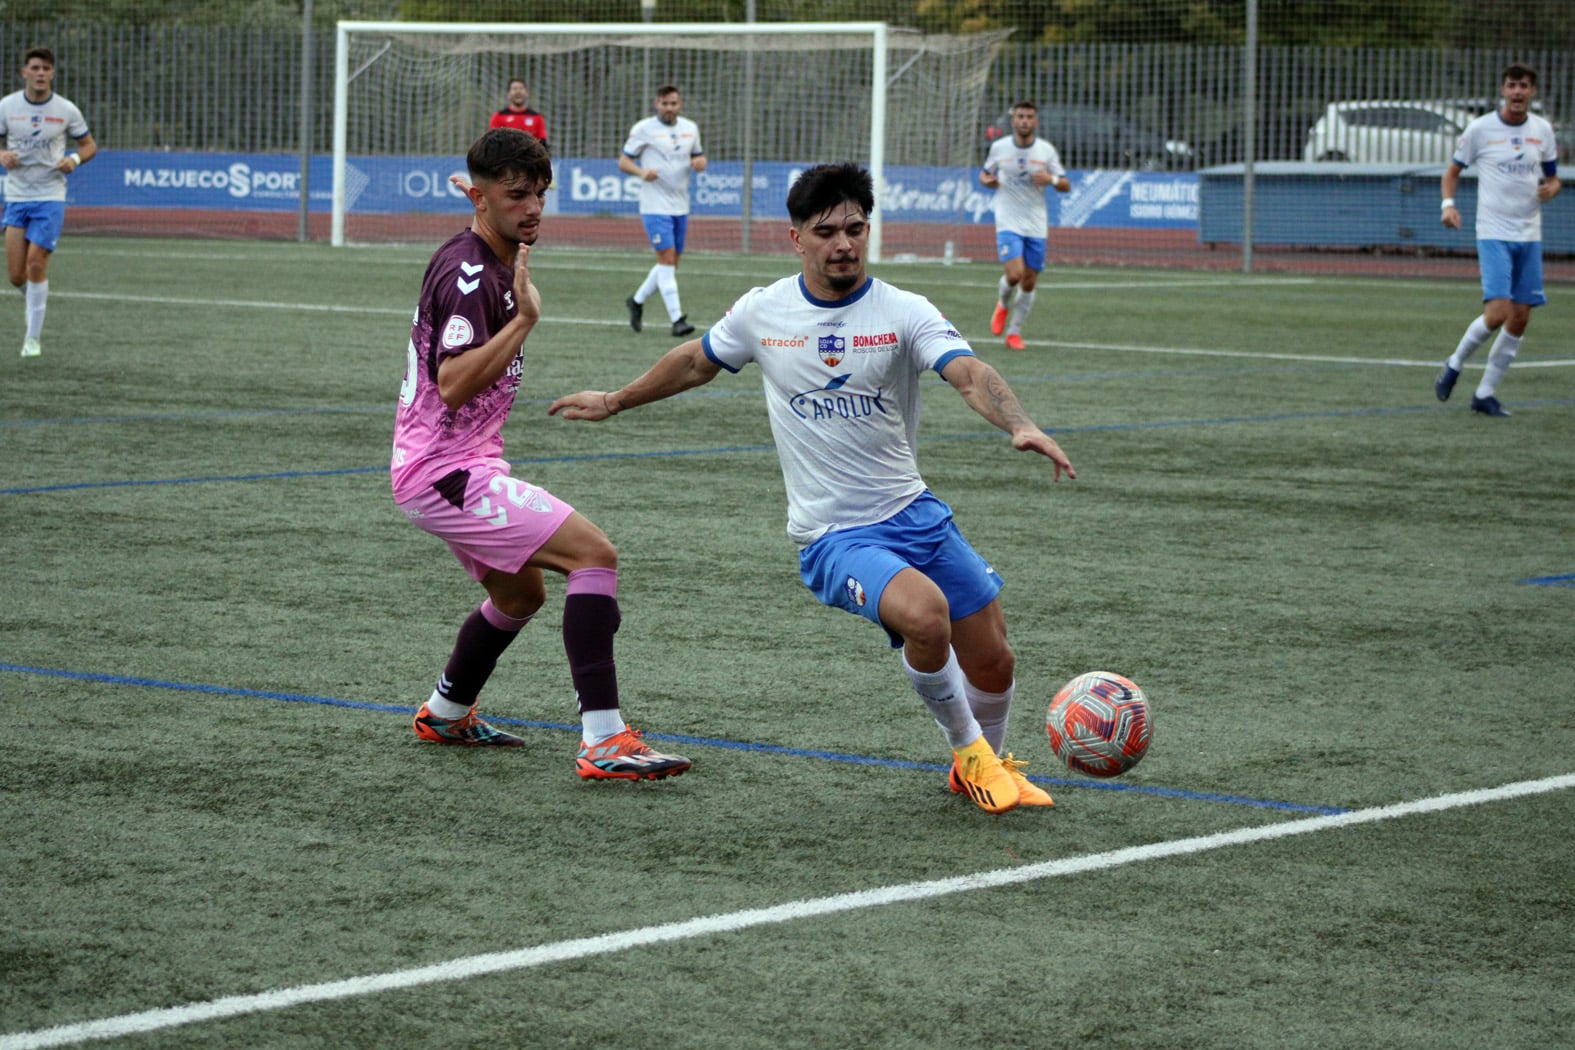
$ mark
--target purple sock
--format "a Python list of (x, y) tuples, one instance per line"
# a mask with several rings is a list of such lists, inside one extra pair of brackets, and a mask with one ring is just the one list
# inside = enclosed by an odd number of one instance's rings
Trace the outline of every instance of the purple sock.
[(577, 569), (568, 576), (563, 618), (563, 639), (580, 711), (597, 710), (616, 710), (619, 706), (618, 690), (613, 648), (613, 637), (622, 621), (616, 597), (616, 569)]
[[(468, 616), (461, 628), (446, 668), (437, 685), (438, 694), (454, 703), (469, 707), (474, 705), (481, 690), (490, 676), (500, 655), (515, 638), (528, 619), (520, 620), (504, 615), (494, 607), (489, 599)], [(497, 625), (500, 620), (503, 625), (516, 624), (511, 628)]]

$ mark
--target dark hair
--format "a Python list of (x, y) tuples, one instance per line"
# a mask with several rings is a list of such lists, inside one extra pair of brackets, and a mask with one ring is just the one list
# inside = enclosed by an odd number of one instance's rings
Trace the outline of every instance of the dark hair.
[(1504, 68), (1500, 77), (1500, 84), (1508, 80), (1517, 80), (1524, 79), (1529, 81), (1535, 87), (1537, 83), (1537, 73), (1531, 66), (1519, 63), (1512, 63)]
[(526, 87), (528, 92), (528, 86), (522, 78), (516, 77), (509, 79), (507, 87), (511, 88), (514, 84), (519, 83), (522, 87)]
[(794, 225), (800, 225), (825, 213), (843, 201), (853, 201), (861, 207), (867, 216), (873, 213), (874, 199), (872, 178), (867, 170), (851, 162), (824, 164), (812, 167), (802, 172), (787, 193), (787, 210)]
[(1025, 109), (1037, 113), (1037, 106), (1033, 101), (1025, 99), (1014, 104), (1010, 109), (1014, 111), (1021, 109)]
[(55, 56), (52, 50), (46, 47), (35, 47), (28, 50), (25, 55), (23, 61), (24, 66), (35, 58), (40, 58), (45, 61), (52, 67), (57, 65)]
[(552, 177), (551, 157), (547, 148), (533, 136), (514, 128), (497, 128), (488, 131), (475, 141), (467, 153), (466, 162), (469, 175), (473, 183), (494, 182), (505, 179), (525, 178), (536, 184), (549, 185)]
[(655, 97), (659, 99), (674, 94), (680, 94), (679, 88), (672, 84), (664, 84), (656, 90)]

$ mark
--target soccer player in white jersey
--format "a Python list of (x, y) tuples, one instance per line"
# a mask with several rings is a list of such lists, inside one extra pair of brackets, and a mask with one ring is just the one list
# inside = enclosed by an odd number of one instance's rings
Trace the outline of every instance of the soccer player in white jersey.
[(1036, 135), (1038, 124), (1037, 106), (1026, 99), (1015, 104), (1011, 112), (1012, 135), (993, 141), (978, 177), (981, 184), (996, 191), (994, 198), (998, 255), (1005, 268), (991, 322), (991, 333), (998, 336), (1005, 332), (1005, 345), (1012, 350), (1025, 350), (1020, 331), (1033, 305), (1038, 276), (1045, 266), (1048, 219), (1045, 186), (1053, 186), (1060, 193), (1070, 192), (1071, 186), (1054, 145)]
[(1076, 475), (1061, 448), (1033, 422), (997, 371), (974, 355), (967, 342), (928, 300), (865, 275), (873, 192), (869, 172), (852, 164), (818, 165), (803, 172), (788, 193), (791, 241), (802, 258), (802, 274), (747, 292), (705, 336), (677, 345), (641, 376), (615, 392), (583, 391), (555, 400), (548, 412), (593, 421), (679, 393), (754, 362), (761, 368), (768, 414), (787, 491), (789, 536), (800, 548), (801, 579), (822, 602), (878, 623), (902, 654), (907, 678), (947, 737), (954, 759), (948, 784), (990, 813), (1053, 802), (1003, 746), (1014, 689), (1014, 661), (998, 596), (1002, 580), (956, 529), (949, 507), (929, 491), (917, 467), (916, 442), (922, 374), (934, 369), (986, 420), (1010, 434), (1013, 447), (1049, 458), (1055, 480)]
[(676, 85), (663, 85), (655, 95), (655, 115), (637, 122), (631, 129), (618, 159), (619, 170), (640, 179), (639, 212), (657, 261), (634, 294), (626, 299), (630, 325), (637, 333), (642, 329), (643, 305), (653, 292), (659, 292), (672, 322), (671, 334), (678, 338), (695, 332), (682, 310), (676, 274), (685, 243), (690, 202), (690, 175), (707, 169), (697, 123), (680, 115), (683, 99)]
[(511, 475), (500, 434), (524, 374), (524, 343), (540, 317), (540, 297), (527, 269), (530, 246), (537, 241), (551, 170), (550, 154), (539, 140), (516, 128), (489, 129), (467, 153), (468, 182), (457, 181), (474, 206), (473, 224), (440, 247), (429, 262), (414, 316), (396, 417), (391, 475), (395, 503), (415, 526), (443, 540), (488, 597), (465, 620), (435, 690), (414, 717), (414, 733), (428, 742), (514, 748), (525, 742), (479, 718), (473, 708), (497, 660), (545, 602), (544, 568), (567, 577), (561, 629), (583, 728), (575, 770), (585, 779), (653, 779), (679, 774), (691, 767), (688, 758), (654, 752), (621, 718), (612, 642), (621, 620), (616, 596), (618, 552), (599, 528), (555, 494)]
[(24, 291), (26, 306), (26, 332), (20, 356), (35, 357), (41, 355), (41, 335), (48, 299), (48, 264), (61, 235), (65, 213), (67, 177), (94, 157), (98, 147), (78, 106), (53, 91), (56, 63), (52, 50), (37, 46), (26, 53), (21, 71), (25, 87), (0, 99), (0, 163), (6, 170), (3, 216), (9, 281)]
[(1471, 121), (1460, 137), (1453, 159), (1441, 179), (1443, 225), (1458, 229), (1463, 222), (1454, 200), (1462, 171), (1473, 164), (1478, 168), (1476, 238), (1485, 310), (1471, 324), (1435, 379), (1435, 394), (1440, 401), (1448, 399), (1466, 361), (1494, 332), (1499, 331), (1469, 407), (1474, 411), (1492, 417), (1510, 417), (1495, 394), (1517, 353), (1533, 307), (1546, 304), (1542, 276), (1541, 206), (1559, 193), (1554, 132), (1548, 121), (1529, 111), (1536, 89), (1536, 72), (1528, 66), (1512, 63), (1501, 73), (1502, 108)]

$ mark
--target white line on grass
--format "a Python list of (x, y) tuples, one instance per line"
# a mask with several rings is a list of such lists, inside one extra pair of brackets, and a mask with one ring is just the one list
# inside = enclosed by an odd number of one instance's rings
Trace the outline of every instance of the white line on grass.
[[(1259, 351), (1240, 351), (1220, 349), (1167, 347), (1147, 345), (1113, 344), (1049, 340), (1026, 340), (1027, 345), (1053, 347), (1171, 355), (1261, 359), (1366, 365), (1439, 367), (1442, 357), (1423, 360), (1411, 359), (1380, 358)], [(1553, 359), (1537, 361), (1515, 361), (1516, 367), (1560, 367), (1575, 365), (1575, 359)]]
[(872, 889), (546, 944), (513, 951), (483, 954), (417, 968), (183, 1005), (33, 1031), (0, 1035), (0, 1050), (30, 1050), (143, 1033), (202, 1022), (529, 968), (654, 945), (865, 909), (1106, 869), (1322, 831), (1575, 788), (1575, 773), (1331, 815), (1308, 818), (944, 879)]
[[(1030, 346), (1039, 346), (1171, 355), (1204, 356), (1367, 365), (1437, 367), (1440, 360), (1386, 359), (1328, 355), (1153, 346), (1048, 340), (1028, 340)], [(220, 306), (243, 308), (353, 314), (370, 314), (406, 317), (411, 312), (407, 307), (399, 308), (289, 302), (136, 295), (67, 291), (54, 293), (58, 297), (153, 304), (210, 307)], [(542, 320), (552, 323), (614, 327), (625, 327), (627, 319), (583, 318), (548, 316)], [(1575, 359), (1554, 359), (1538, 361), (1516, 361), (1516, 368), (1559, 367), (1575, 365)]]

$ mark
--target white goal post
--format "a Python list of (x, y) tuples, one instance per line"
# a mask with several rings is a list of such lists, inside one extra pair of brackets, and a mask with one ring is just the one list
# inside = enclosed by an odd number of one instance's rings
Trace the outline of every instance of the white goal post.
[[(411, 42), (427, 37), (434, 52), (465, 53), (488, 51), (511, 53), (548, 52), (611, 44), (628, 49), (693, 45), (698, 41), (723, 40), (735, 59), (743, 55), (776, 53), (773, 42), (791, 38), (824, 48), (827, 38), (850, 40), (869, 51), (872, 65), (868, 83), (868, 134), (865, 160), (877, 188), (882, 184), (886, 119), (888, 26), (877, 22), (770, 24), (611, 23), (607, 24), (417, 23), (343, 21), (337, 26), (333, 122), (332, 245), (343, 246), (346, 242), (347, 184), (352, 82), (373, 65), (394, 45), (388, 42), (356, 68), (352, 68), (352, 42), (358, 38)], [(871, 217), (870, 261), (879, 261), (881, 238), (880, 203)], [(655, 84), (647, 84), (644, 92), (629, 101), (640, 108), (639, 116), (648, 115)], [(836, 107), (840, 100), (821, 98), (811, 103)], [(703, 142), (715, 130), (702, 124)]]

